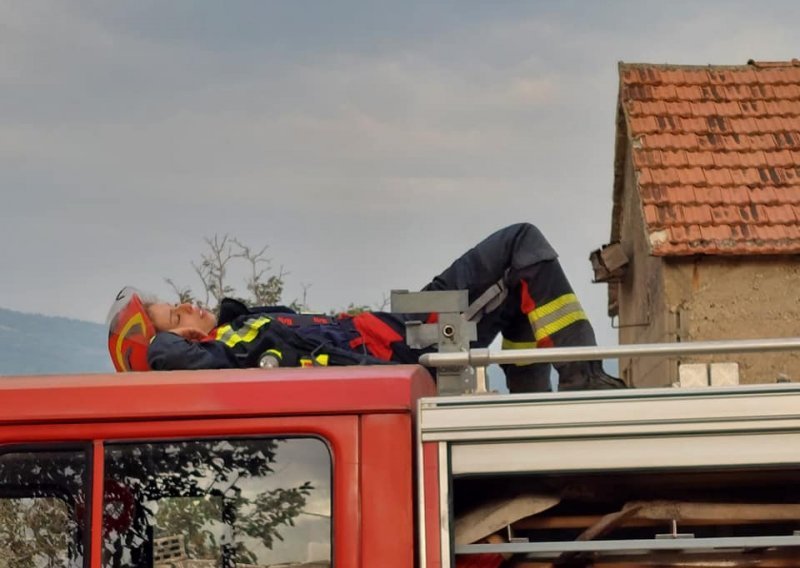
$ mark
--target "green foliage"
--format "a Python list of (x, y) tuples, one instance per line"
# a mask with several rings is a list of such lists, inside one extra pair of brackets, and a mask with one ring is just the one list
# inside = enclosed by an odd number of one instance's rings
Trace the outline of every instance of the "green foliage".
[(2, 498), (0, 502), (0, 565), (4, 568), (28, 568), (32, 566), (63, 567), (68, 566), (68, 551), (73, 530), (65, 502), (56, 498)]
[(215, 519), (220, 519), (222, 514), (222, 503), (220, 499), (211, 497), (197, 498), (186, 498), (178, 497), (163, 500), (159, 505), (158, 510), (155, 516), (156, 537), (170, 536), (178, 534), (184, 535), (188, 554), (193, 558), (212, 558), (219, 555), (220, 546), (209, 522)]
[(237, 528), (249, 536), (260, 539), (264, 546), (271, 549), (275, 538), (283, 540), (276, 528), (283, 525), (294, 526), (294, 519), (302, 511), (306, 504), (306, 499), (314, 488), (310, 482), (306, 482), (295, 488), (279, 488), (258, 494), (254, 500), (240, 499), (237, 503), (237, 509), (245, 514), (237, 515)]
[(116, 537), (120, 540), (114, 547), (116, 556), (122, 560), (126, 548), (134, 556), (138, 554), (136, 543), (146, 539), (149, 526), (155, 526), (157, 537), (184, 535), (186, 546), (191, 558), (216, 558), (235, 555), (238, 562), (253, 562), (256, 556), (241, 539), (237, 539), (233, 547), (221, 543), (217, 537), (225, 524), (237, 535), (246, 535), (260, 540), (267, 548), (271, 548), (275, 540), (282, 540), (281, 527), (294, 525), (294, 519), (302, 510), (313, 487), (308, 481), (294, 487), (280, 488), (245, 496), (241, 482), (246, 479), (263, 478), (272, 475), (279, 441), (272, 439), (253, 440), (220, 441), (198, 440), (113, 446), (107, 462), (111, 479), (129, 489), (136, 497), (135, 501), (147, 505), (128, 530)]
[[(156, 537), (182, 535), (193, 558), (219, 558), (241, 562), (256, 556), (248, 547), (255, 539), (268, 549), (283, 539), (282, 532), (303, 511), (314, 486), (301, 480), (279, 487), (266, 481), (274, 472), (279, 443), (293, 443), (279, 438), (225, 440), (193, 440), (110, 444), (106, 447), (104, 545), (106, 564), (117, 566), (145, 566), (148, 558), (148, 543), (154, 532)], [(82, 526), (84, 520), (87, 455), (81, 451), (21, 451), (0, 453), (0, 568), (59, 567), (72, 566), (83, 555)], [(233, 542), (221, 542), (220, 535), (237, 535)]]
[(363, 313), (372, 311), (373, 308), (367, 305), (361, 305), (355, 304), (351, 302), (346, 308), (338, 310), (331, 310), (328, 315), (337, 315), (342, 313), (353, 316)]
[(12, 448), (0, 454), (0, 568), (42, 567), (53, 568), (70, 566), (83, 554), (80, 536), (85, 499), (83, 488), (85, 484), (86, 460), (82, 452), (70, 450), (36, 452)]

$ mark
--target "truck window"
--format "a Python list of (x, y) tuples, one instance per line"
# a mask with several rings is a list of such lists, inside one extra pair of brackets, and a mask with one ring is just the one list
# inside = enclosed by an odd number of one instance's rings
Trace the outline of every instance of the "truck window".
[(0, 566), (7, 568), (47, 567), (52, 568), (76, 568), (84, 565), (83, 542), (85, 510), (86, 452), (79, 450), (67, 450), (63, 451), (0, 446)]
[(301, 566), (305, 568), (331, 567), (331, 457), (327, 445), (317, 438), (284, 438), (185, 440), (107, 444), (105, 451), (104, 545), (103, 562), (106, 567), (219, 566)]

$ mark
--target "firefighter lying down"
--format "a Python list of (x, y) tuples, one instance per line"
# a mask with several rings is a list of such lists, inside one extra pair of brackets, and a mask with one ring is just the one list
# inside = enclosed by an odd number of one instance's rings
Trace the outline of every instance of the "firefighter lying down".
[[(413, 363), (430, 349), (412, 349), (405, 341), (405, 321), (421, 319), (420, 315), (373, 312), (333, 317), (295, 313), (283, 307), (248, 307), (234, 299), (223, 299), (218, 316), (191, 304), (174, 304), (152, 301), (132, 288), (122, 289), (109, 313), (109, 350), (117, 371), (240, 368), (264, 366), (290, 366)], [(494, 310), (484, 314), (477, 325), (478, 337), (472, 347), (486, 347), (501, 332), (504, 349), (539, 347), (596, 345), (595, 334), (557, 259), (557, 254), (539, 230), (531, 224), (517, 224), (499, 230), (476, 245), (425, 286), (423, 290), (467, 290), (470, 304), (500, 280), (508, 292)], [(561, 390), (625, 388), (624, 382), (605, 373), (599, 360), (555, 364)], [(510, 392), (550, 391), (550, 364), (521, 365), (503, 366)], [(421, 318), (434, 323), (437, 314), (423, 314)]]

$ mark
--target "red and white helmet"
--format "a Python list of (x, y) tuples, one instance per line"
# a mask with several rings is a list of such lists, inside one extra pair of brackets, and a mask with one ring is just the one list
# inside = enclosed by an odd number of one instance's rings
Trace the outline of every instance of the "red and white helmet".
[(116, 299), (109, 312), (107, 319), (109, 331), (108, 347), (113, 364), (118, 372), (137, 371), (150, 371), (147, 361), (147, 352), (149, 345), (155, 334), (155, 329), (145, 308), (145, 302), (154, 299), (132, 287), (125, 287), (117, 294)]

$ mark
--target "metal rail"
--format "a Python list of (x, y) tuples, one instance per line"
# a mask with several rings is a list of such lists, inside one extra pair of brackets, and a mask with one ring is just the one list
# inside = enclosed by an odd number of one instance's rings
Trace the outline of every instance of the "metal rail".
[(599, 346), (491, 351), (487, 349), (471, 349), (466, 352), (444, 353), (431, 353), (421, 356), (420, 364), (430, 367), (454, 367), (467, 366), (482, 367), (492, 364), (513, 364), (550, 363), (618, 358), (623, 357), (655, 357), (735, 353), (770, 352), (800, 350), (800, 337), (751, 340), (738, 340), (624, 345), (613, 347), (603, 347)]
[(456, 545), (455, 554), (510, 553), (547, 554), (551, 555), (566, 552), (608, 552), (640, 550), (644, 551), (667, 550), (732, 549), (800, 547), (800, 535), (786, 536), (687, 538), (617, 540), (534, 542)]

